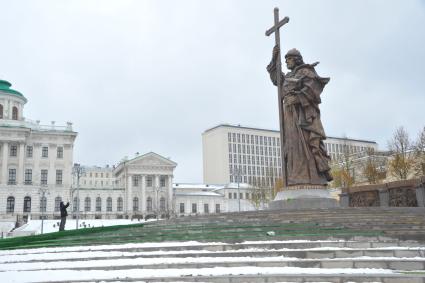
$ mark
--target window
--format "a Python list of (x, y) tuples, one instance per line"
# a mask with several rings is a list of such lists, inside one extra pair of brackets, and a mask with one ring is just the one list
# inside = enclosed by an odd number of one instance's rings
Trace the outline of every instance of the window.
[(42, 156), (43, 158), (47, 158), (48, 156), (48, 148), (49, 147), (46, 146), (42, 147)]
[(117, 211), (121, 212), (122, 210), (123, 212), (123, 201), (122, 197), (119, 197), (117, 200)]
[(62, 159), (63, 157), (63, 147), (57, 147), (57, 157), (58, 159)]
[(45, 197), (41, 197), (40, 202), (40, 212), (46, 212), (47, 202), (47, 198)]
[(33, 146), (27, 146), (26, 149), (26, 157), (28, 158), (32, 158), (33, 156)]
[(24, 203), (23, 212), (31, 212), (31, 198), (28, 196), (24, 198)]
[(18, 120), (18, 110), (16, 106), (15, 105), (12, 109), (12, 120)]
[(197, 213), (197, 204), (196, 203), (192, 203), (192, 213)]
[(0, 104), (0, 119), (3, 119), (3, 106), (4, 105)]
[(102, 198), (98, 197), (96, 199), (96, 212), (101, 212), (101, 205), (102, 201), (101, 203), (101, 199)]
[(148, 212), (152, 212), (153, 208), (152, 210), (152, 199), (153, 198), (149, 197), (147, 199), (147, 210)]
[(42, 170), (41, 171), (41, 184), (43, 185), (47, 185), (48, 174), (48, 170), (44, 169)]
[(16, 169), (9, 169), (9, 175), (8, 184), (11, 185), (15, 185), (16, 183)]
[(80, 211), (80, 207), (79, 206), (80, 202), (78, 198), (76, 197), (74, 197), (73, 202), (73, 211), (76, 212), (77, 210)]
[(17, 145), (11, 145), (10, 148), (9, 156), (12, 157), (16, 157), (17, 155)]
[(6, 212), (9, 213), (13, 213), (14, 211), (15, 202), (15, 198), (11, 196), (10, 195), (7, 199), (7, 203)]
[(24, 184), (27, 185), (31, 185), (32, 183), (32, 169), (25, 169)]
[(161, 176), (160, 179), (160, 187), (165, 187), (166, 185), (166, 180), (165, 176)]
[(136, 197), (134, 197), (133, 200), (133, 211), (139, 211), (139, 199)]
[(185, 204), (184, 203), (180, 203), (179, 208), (180, 213), (185, 213)]
[(237, 193), (235, 193), (237, 192), (233, 193), (233, 198), (236, 199), (237, 199)]
[(87, 212), (91, 210), (91, 199), (88, 197), (86, 197), (84, 201), (84, 211)]
[(218, 213), (220, 213), (220, 204), (216, 204), (215, 212)]
[(243, 193), (239, 193), (239, 199), (243, 199)]
[(153, 181), (152, 176), (147, 176), (146, 181), (146, 186), (148, 187), (152, 187), (152, 185)]
[(231, 199), (232, 199), (232, 193), (230, 191), (228, 194), (228, 198)]
[(62, 183), (63, 171), (61, 170), (56, 170), (56, 183), (57, 185), (61, 185)]
[(55, 212), (59, 212), (60, 210), (60, 202), (62, 201), (61, 197), (56, 197), (55, 200), (55, 206), (54, 210)]
[(165, 199), (166, 198), (162, 197), (160, 199), (160, 211), (165, 211), (166, 210), (165, 207), (166, 209), (165, 204)]
[(248, 199), (249, 199), (249, 193), (245, 193), (245, 198)]
[(204, 204), (204, 213), (209, 213), (209, 205), (208, 204)]
[(139, 177), (140, 176), (136, 175), (132, 177), (132, 182), (134, 187), (135, 185), (135, 187), (139, 186)]
[(112, 212), (112, 199), (113, 198), (109, 197), (107, 199), (107, 210), (108, 212)]

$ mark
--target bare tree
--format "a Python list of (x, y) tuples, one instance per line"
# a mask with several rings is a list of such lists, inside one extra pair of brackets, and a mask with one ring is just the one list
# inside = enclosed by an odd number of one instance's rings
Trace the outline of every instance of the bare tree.
[(420, 133), (419, 132), (418, 138), (414, 146), (415, 158), (414, 167), (415, 175), (418, 176), (425, 176), (425, 125)]
[(352, 156), (348, 142), (345, 136), (345, 141), (341, 144), (342, 148), (341, 153), (337, 155), (336, 161), (332, 165), (332, 174), (334, 178), (330, 186), (337, 187), (351, 187), (355, 182), (352, 164)]
[(369, 183), (370, 184), (376, 184), (382, 181), (386, 176), (386, 172), (385, 167), (378, 159), (373, 148), (369, 148), (366, 152), (367, 156), (367, 159), (365, 164), (363, 164), (362, 173)]
[(392, 153), (392, 158), (389, 163), (389, 171), (395, 178), (399, 180), (403, 180), (407, 179), (413, 168), (413, 163), (414, 161), (411, 154), (412, 147), (412, 143), (407, 132), (403, 127), (399, 127), (394, 133), (392, 139), (388, 141), (388, 145), (389, 149)]
[(260, 186), (252, 186), (251, 191), (251, 195), (249, 199), (247, 199), (254, 207), (257, 210), (266, 205), (269, 201), (273, 199), (272, 195), (272, 191), (270, 187), (266, 186)]

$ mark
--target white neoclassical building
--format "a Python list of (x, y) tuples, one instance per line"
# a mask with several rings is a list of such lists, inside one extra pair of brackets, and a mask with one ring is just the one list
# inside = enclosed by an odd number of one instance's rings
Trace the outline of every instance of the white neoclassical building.
[(32, 121), (24, 118), (23, 112), (27, 99), (18, 91), (11, 89), (11, 83), (0, 79), (0, 166), (1, 170), (0, 177), (0, 218), (6, 218), (17, 217), (26, 218), (30, 215), (37, 218), (42, 214), (49, 213), (53, 215), (58, 215), (60, 201), (69, 197), (71, 185), (71, 178), (73, 159), (73, 147), (77, 133), (72, 130), (72, 125), (69, 121), (65, 126), (58, 126), (53, 122), (49, 125), (43, 125), (38, 121)]
[(132, 218), (136, 217), (141, 218), (158, 215), (163, 216), (172, 213), (174, 209), (173, 192), (173, 173), (177, 163), (154, 152), (150, 152), (145, 154), (137, 156), (130, 160), (123, 160), (117, 166), (109, 167), (84, 167), (84, 172), (81, 177), (78, 186), (76, 178), (74, 177), (72, 195), (72, 205), (71, 209), (73, 217), (76, 217), (78, 204), (81, 203), (80, 210), (80, 216), (83, 218)]

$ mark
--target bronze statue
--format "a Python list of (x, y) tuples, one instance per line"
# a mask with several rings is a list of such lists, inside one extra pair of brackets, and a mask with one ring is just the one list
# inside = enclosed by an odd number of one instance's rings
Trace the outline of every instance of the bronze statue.
[(305, 64), (300, 52), (295, 49), (289, 50), (285, 57), (287, 67), (290, 71), (285, 74), (280, 71), (280, 49), (278, 44), (273, 48), (273, 54), (271, 62), (267, 67), (271, 79), (274, 85), (277, 85), (279, 90), (279, 104), (281, 116), (281, 138), (283, 169), (284, 182), (286, 186), (307, 185), (313, 185), (325, 186), (327, 182), (332, 180), (328, 163), (330, 158), (326, 151), (323, 141), (326, 137), (320, 118), (319, 104), (321, 103), (320, 95), (325, 85), (329, 82), (330, 78), (322, 78), (315, 72), (315, 66), (319, 63), (309, 64)]

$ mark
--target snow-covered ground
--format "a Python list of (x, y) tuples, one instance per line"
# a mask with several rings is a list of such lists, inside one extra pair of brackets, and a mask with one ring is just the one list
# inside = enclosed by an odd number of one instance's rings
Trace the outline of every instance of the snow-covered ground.
[[(132, 220), (128, 219), (95, 219), (83, 220), (79, 219), (79, 228), (104, 227), (109, 226), (120, 225), (124, 225), (144, 223), (145, 220), (138, 221), (137, 219)], [(41, 232), (42, 220), (29, 220), (26, 224), (14, 230), (17, 235), (32, 234), (40, 234)], [(59, 229), (60, 220), (44, 220), (43, 227), (43, 233), (57, 232)], [(76, 229), (76, 220), (72, 219), (67, 219), (66, 223), (65, 230), (72, 230)], [(156, 221), (154, 218), (147, 221)]]

